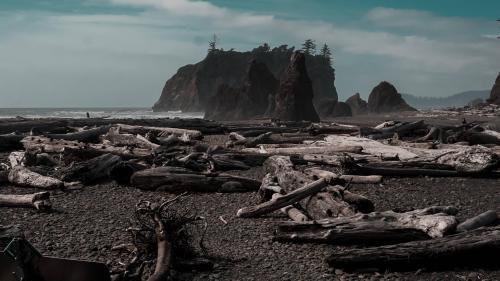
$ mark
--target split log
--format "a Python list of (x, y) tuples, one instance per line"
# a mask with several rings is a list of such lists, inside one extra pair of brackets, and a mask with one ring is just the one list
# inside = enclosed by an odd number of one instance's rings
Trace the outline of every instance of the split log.
[(495, 223), (499, 220), (499, 216), (498, 215), (495, 211), (490, 210), (488, 211), (483, 213), (467, 220), (461, 223), (457, 226), (457, 232), (461, 232), (473, 230), (484, 226), (489, 226)]
[(40, 211), (47, 211), (51, 209), (50, 194), (49, 192), (39, 192), (39, 193), (20, 195), (12, 195), (0, 194), (0, 207), (27, 207), (34, 208)]
[(58, 172), (62, 180), (68, 182), (73, 182), (77, 181), (86, 184), (90, 184), (102, 179), (109, 178), (111, 173), (112, 169), (122, 161), (120, 157), (116, 155), (110, 154), (105, 154), (86, 161), (75, 163), (68, 167), (62, 167)]
[(0, 152), (3, 151), (9, 151), (18, 149), (22, 148), (22, 145), (21, 140), (25, 137), (21, 135), (11, 134), (3, 134), (5, 135), (0, 135)]
[(107, 133), (111, 127), (111, 125), (105, 125), (107, 126), (102, 126), (95, 128), (81, 131), (72, 133), (62, 134), (47, 134), (46, 137), (53, 139), (58, 139), (88, 143), (95, 143), (99, 142), (100, 136)]
[[(133, 174), (131, 178), (131, 184), (141, 189), (174, 192), (238, 192), (257, 191), (260, 185), (260, 182), (249, 178), (234, 176), (226, 174), (199, 174), (191, 171), (183, 171), (173, 172), (171, 168), (165, 167), (159, 167), (140, 171)], [(228, 182), (238, 184), (229, 184), (223, 185)]]
[(331, 244), (392, 244), (415, 240), (427, 239), (437, 237), (441, 237), (446, 234), (454, 232), (457, 225), (457, 221), (455, 217), (450, 214), (456, 214), (456, 209), (448, 207), (432, 207), (424, 209), (403, 213), (397, 213), (392, 211), (380, 212), (374, 212), (367, 214), (358, 214), (350, 216), (324, 219), (316, 221), (300, 223), (287, 222), (280, 225), (275, 233), (275, 240), (280, 241), (326, 243)]
[(117, 124), (121, 132), (133, 134), (139, 134), (144, 135), (151, 131), (158, 133), (159, 136), (175, 135), (178, 136), (186, 135), (193, 139), (199, 139), (203, 137), (202, 133), (198, 130), (194, 130), (175, 128), (160, 127), (142, 126), (135, 126), (123, 124)]
[(283, 155), (306, 154), (334, 154), (339, 152), (360, 153), (364, 148), (360, 146), (300, 146), (298, 147), (288, 147), (268, 148), (264, 149), (258, 148), (245, 148), (241, 150), (244, 152), (257, 153), (261, 153), (273, 155)]
[[(306, 211), (307, 215), (313, 219), (319, 219), (327, 217), (335, 217), (341, 215), (351, 215), (355, 213), (351, 206), (347, 203), (338, 198), (334, 198), (330, 192), (320, 192), (299, 202), (300, 206)], [(288, 156), (272, 156), (264, 163), (264, 167), (267, 173), (269, 173), (276, 178), (279, 185), (286, 193), (290, 193), (297, 189), (313, 181), (304, 174), (294, 169), (294, 166)], [(333, 184), (336, 181), (332, 180)]]
[(284, 195), (280, 196), (276, 196), (271, 200), (255, 206), (247, 207), (238, 210), (237, 215), (239, 217), (243, 217), (247, 218), (252, 217), (257, 217), (274, 211), (293, 204), (305, 198), (316, 194), (326, 187), (328, 185), (328, 181), (324, 179), (320, 179), (301, 187), (296, 189)]
[(22, 166), (14, 166), (10, 171), (8, 176), (9, 182), (21, 186), (31, 187), (43, 189), (61, 189), (64, 187), (64, 183), (57, 179), (50, 177), (41, 175), (37, 173), (31, 171), (27, 168)]
[(498, 268), (498, 261), (500, 258), (500, 226), (494, 227), (482, 228), (471, 231), (429, 240), (408, 242), (400, 244), (368, 248), (351, 249), (333, 253), (327, 260), (328, 264), (332, 267), (349, 271), (367, 269), (383, 271), (405, 271), (416, 270), (421, 268), (442, 270), (465, 266), (469, 268), (482, 267), (480, 268), (491, 267)]

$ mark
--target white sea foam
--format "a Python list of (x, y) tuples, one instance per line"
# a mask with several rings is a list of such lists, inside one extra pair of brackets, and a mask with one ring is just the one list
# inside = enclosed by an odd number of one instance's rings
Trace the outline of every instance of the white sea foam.
[(10, 118), (19, 116), (26, 118), (86, 118), (87, 111), (91, 117), (94, 118), (139, 119), (175, 118), (203, 118), (203, 112), (184, 112), (178, 111), (158, 112), (154, 112), (149, 108), (0, 108), (0, 118)]

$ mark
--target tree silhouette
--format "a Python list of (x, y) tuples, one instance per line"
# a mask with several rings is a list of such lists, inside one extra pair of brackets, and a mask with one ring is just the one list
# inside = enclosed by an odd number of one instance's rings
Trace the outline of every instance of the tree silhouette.
[(331, 55), (332, 55), (331, 51), (327, 44), (325, 43), (321, 49), (320, 51), (320, 55), (326, 59), (330, 64), (332, 63), (332, 59)]
[(316, 51), (316, 44), (314, 43), (315, 41), (311, 39), (307, 39), (302, 45), (303, 46), (302, 51), (306, 54), (314, 55)]
[(213, 34), (213, 36), (211, 40), (209, 42), (209, 47), (208, 52), (210, 53), (216, 50), (217, 50), (217, 46), (219, 38), (215, 35), (217, 34)]

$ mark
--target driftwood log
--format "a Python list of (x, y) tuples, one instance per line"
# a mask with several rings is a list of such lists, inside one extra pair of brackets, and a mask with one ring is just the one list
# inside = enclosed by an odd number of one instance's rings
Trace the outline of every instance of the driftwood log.
[(120, 128), (120, 132), (123, 132), (137, 135), (138, 134), (144, 135), (149, 132), (152, 131), (157, 133), (161, 136), (175, 135), (179, 136), (186, 135), (193, 139), (199, 139), (203, 137), (202, 133), (198, 130), (194, 130), (175, 128), (160, 127), (142, 126), (137, 126), (122, 124), (115, 125)]
[(415, 270), (422, 268), (440, 270), (460, 267), (465, 266), (469, 268), (474, 267), (493, 267), (498, 268), (498, 261), (500, 258), (500, 226), (486, 228), (481, 228), (471, 231), (429, 240), (421, 241), (416, 241), (399, 244), (368, 248), (352, 249), (336, 252), (327, 259), (328, 264), (333, 267), (350, 271), (359, 270), (402, 271)]
[(100, 126), (96, 128), (90, 129), (72, 133), (62, 134), (46, 134), (45, 136), (51, 139), (60, 139), (65, 140), (82, 142), (89, 143), (94, 143), (99, 142), (100, 136), (107, 133), (111, 127), (109, 124), (105, 126)]
[(116, 155), (110, 154), (105, 154), (86, 161), (78, 162), (74, 163), (67, 167), (62, 167), (58, 172), (62, 180), (66, 182), (80, 182), (84, 184), (88, 184), (93, 183), (99, 180), (109, 178), (113, 169), (117, 165), (122, 161), (121, 157)]
[(24, 137), (25, 136), (14, 134), (3, 134), (5, 135), (0, 135), (0, 152), (3, 151), (9, 151), (17, 149), (22, 148), (22, 144), (21, 141)]
[(59, 189), (64, 188), (64, 183), (60, 180), (52, 177), (44, 176), (32, 171), (25, 167), (21, 166), (14, 166), (10, 171), (8, 177), (9, 182), (13, 184), (21, 186), (38, 188), (43, 189)]
[(364, 147), (358, 146), (315, 146), (303, 145), (305, 146), (283, 147), (255, 148), (246, 148), (242, 150), (243, 152), (260, 153), (268, 154), (272, 155), (276, 155), (313, 154), (328, 154), (326, 155), (335, 154), (340, 152), (357, 153), (361, 153)]
[(184, 169), (172, 169), (172, 167), (159, 167), (140, 171), (133, 174), (131, 178), (131, 184), (141, 189), (148, 190), (154, 190), (172, 192), (237, 192), (258, 191), (261, 182), (249, 178), (234, 176), (227, 174), (202, 174)]
[(51, 209), (50, 194), (49, 192), (39, 192), (39, 193), (19, 195), (12, 195), (0, 194), (0, 207), (27, 207), (34, 208), (40, 211), (47, 211)]
[(397, 213), (392, 211), (380, 212), (374, 212), (367, 214), (358, 214), (350, 216), (324, 219), (316, 221), (299, 223), (293, 222), (286, 222), (280, 225), (275, 233), (275, 240), (280, 241), (325, 243), (332, 244), (392, 244), (410, 241), (441, 237), (446, 234), (454, 232), (458, 223), (453, 214), (456, 214), (456, 209), (449, 207), (432, 207), (428, 208), (404, 213)]
[(494, 211), (490, 210), (485, 212), (467, 220), (461, 223), (457, 226), (457, 232), (461, 232), (473, 230), (484, 226), (489, 226), (497, 222), (498, 222), (499, 218), (498, 214)]

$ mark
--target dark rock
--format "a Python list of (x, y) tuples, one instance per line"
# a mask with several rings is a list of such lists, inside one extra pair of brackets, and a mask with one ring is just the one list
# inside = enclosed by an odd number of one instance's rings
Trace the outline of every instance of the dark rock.
[(311, 80), (307, 72), (304, 53), (299, 52), (295, 52), (290, 59), (290, 63), (281, 81), (275, 100), (276, 103), (274, 113), (272, 116), (281, 120), (290, 121), (306, 121), (319, 122), (319, 117), (313, 105), (313, 89)]
[(490, 94), (490, 98), (488, 100), (489, 103), (494, 103), (492, 104), (500, 105), (500, 73), (499, 73), (494, 84)]
[(361, 98), (359, 93), (356, 93), (356, 94), (350, 97), (345, 102), (349, 105), (352, 112), (352, 115), (358, 115), (367, 114), (368, 112), (368, 105), (366, 101)]
[[(217, 50), (209, 53), (206, 58), (196, 64), (188, 65), (180, 68), (175, 75), (166, 82), (160, 98), (153, 107), (153, 111), (181, 110), (187, 112), (204, 111), (212, 97), (216, 94), (221, 85), (225, 84), (233, 88), (237, 88), (244, 84), (247, 79), (248, 64), (254, 60), (264, 63), (273, 75), (279, 80), (285, 71), (289, 63), (289, 59), (294, 49), (284, 45), (269, 51), (264, 51), (257, 49), (250, 52), (223, 51)], [(335, 77), (334, 69), (330, 65), (330, 63), (321, 56), (306, 55), (306, 64), (311, 78), (316, 100), (329, 99), (337, 100), (337, 94), (334, 83)]]
[(205, 114), (205, 119), (222, 120), (245, 120), (250, 119), (264, 115), (268, 107), (269, 97), (274, 97), (279, 83), (269, 70), (265, 64), (253, 60), (248, 68), (247, 78), (242, 87), (236, 88), (223, 84), (218, 89), (216, 95), (209, 99)]
[(368, 102), (368, 108), (369, 112), (374, 113), (402, 112), (403, 111), (418, 111), (407, 104), (402, 97), (398, 92), (394, 86), (388, 82), (383, 81), (373, 89), (369, 97)]
[(340, 117), (353, 116), (353, 114), (350, 106), (346, 103), (333, 100), (325, 100), (321, 103), (322, 104), (317, 106), (318, 110), (319, 113), (321, 118), (327, 118)]

